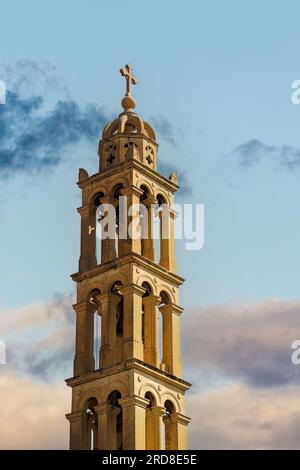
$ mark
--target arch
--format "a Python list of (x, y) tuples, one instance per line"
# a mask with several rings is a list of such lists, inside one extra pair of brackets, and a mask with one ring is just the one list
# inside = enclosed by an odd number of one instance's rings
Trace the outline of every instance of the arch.
[(157, 405), (156, 400), (154, 396), (151, 392), (147, 391), (145, 394), (145, 398), (150, 401), (149, 402), (148, 407), (152, 408), (152, 407)]
[(97, 281), (92, 289), (90, 284), (89, 286), (88, 284), (81, 287), (80, 285), (81, 290), (82, 289), (80, 292), (80, 298), (84, 300), (88, 300), (89, 297), (95, 289), (99, 290), (100, 294), (105, 292), (104, 284), (103, 283), (97, 280)]
[(153, 284), (153, 279), (150, 275), (146, 274), (141, 274), (137, 279), (137, 284), (141, 287), (143, 286), (141, 285), (145, 282), (150, 285), (153, 294), (156, 294), (156, 287), (154, 283)]
[(145, 282), (142, 282), (141, 287), (145, 289), (146, 291), (143, 295), (143, 297), (153, 294), (153, 289), (151, 285), (151, 283), (150, 285), (147, 281), (143, 281)]
[(107, 403), (112, 405), (113, 406), (121, 406), (118, 404), (118, 400), (121, 399), (121, 392), (120, 394), (119, 390), (116, 389), (112, 391), (107, 398)]
[(174, 412), (180, 412), (181, 408), (178, 400), (177, 397), (174, 396), (169, 393), (171, 392), (165, 391), (167, 392), (163, 392), (161, 396), (161, 402), (163, 405), (164, 406), (166, 401), (170, 401), (174, 406)]
[(118, 199), (120, 197), (122, 189), (124, 189), (124, 184), (122, 183), (118, 183), (112, 188), (111, 195), (113, 199)]
[(162, 291), (163, 291), (166, 293), (169, 299), (169, 302), (167, 303), (176, 303), (176, 300), (175, 293), (172, 292), (171, 288), (167, 285), (162, 283), (158, 285), (157, 290), (159, 292), (159, 296)]
[(84, 411), (84, 408), (86, 404), (89, 400), (93, 398), (96, 399), (98, 404), (101, 402), (101, 392), (100, 388), (94, 388), (82, 393), (78, 402), (78, 409)]
[(123, 285), (127, 285), (129, 281), (127, 276), (125, 274), (121, 273), (116, 273), (115, 275), (111, 277), (110, 282), (107, 288), (107, 292), (111, 292), (111, 290), (114, 285), (114, 284), (119, 283)]
[(139, 396), (145, 396), (146, 393), (149, 392), (155, 397), (156, 405), (160, 405), (161, 403), (161, 398), (159, 393), (155, 386), (151, 383), (147, 382), (147, 383), (142, 384), (139, 390)]
[(128, 396), (129, 394), (127, 384), (121, 381), (116, 381), (110, 385), (109, 384), (104, 388), (102, 398), (103, 401), (106, 402), (111, 392), (115, 391), (113, 390), (117, 390), (120, 392), (121, 396), (121, 398), (124, 398)]
[(171, 415), (171, 414), (175, 413), (176, 408), (175, 407), (174, 403), (169, 399), (167, 399), (164, 403), (164, 408), (165, 406), (166, 413)]
[(111, 181), (108, 187), (107, 194), (112, 196), (114, 189), (115, 188), (120, 185), (123, 185), (124, 188), (128, 187), (129, 183), (128, 184), (128, 179), (125, 177), (118, 177), (118, 178)]
[(161, 304), (159, 305), (163, 305), (171, 303), (171, 301), (169, 293), (165, 290), (161, 290), (159, 295), (161, 299)]
[(102, 293), (101, 292), (99, 288), (94, 288), (88, 293), (87, 297), (87, 301), (88, 299), (89, 304), (96, 305), (98, 304), (98, 302), (96, 298), (98, 296)]
[(153, 196), (153, 189), (149, 183), (147, 181), (143, 180), (139, 180), (138, 184), (137, 182), (137, 187), (142, 190), (145, 190), (146, 194), (147, 192), (148, 197), (151, 196)]
[(168, 203), (168, 199), (166, 195), (164, 194), (159, 190), (157, 194), (156, 193), (156, 198), (158, 202), (158, 204), (159, 206), (163, 204), (167, 204)]
[(103, 186), (99, 187), (96, 188), (98, 189), (92, 192), (91, 193), (88, 198), (88, 203), (93, 206), (94, 204), (95, 199), (99, 196), (97, 195), (101, 195), (101, 197), (106, 197), (106, 188)]

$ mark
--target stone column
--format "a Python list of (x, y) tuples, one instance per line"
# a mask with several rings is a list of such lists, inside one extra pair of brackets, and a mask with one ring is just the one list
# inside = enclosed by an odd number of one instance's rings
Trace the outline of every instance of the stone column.
[(163, 418), (165, 411), (165, 407), (156, 405), (152, 407), (147, 407), (146, 412), (146, 450), (160, 450), (163, 448), (162, 443), (162, 434)]
[(119, 404), (121, 405), (123, 412), (123, 450), (144, 450), (146, 447), (145, 424), (146, 420), (146, 408), (149, 402), (150, 401), (146, 399), (135, 395), (133, 397), (127, 398), (119, 399)]
[(133, 284), (132, 285), (120, 287), (120, 291), (123, 296), (124, 313), (123, 324), (122, 360), (125, 360), (133, 358), (143, 360), (142, 320), (142, 297), (146, 290), (137, 285)]
[[(111, 221), (109, 222), (114, 225), (101, 225), (102, 229), (101, 232), (102, 236), (101, 247), (101, 262), (102, 264), (110, 261), (116, 258), (116, 226), (115, 221), (114, 214), (111, 214)], [(108, 197), (103, 197), (101, 200), (101, 204), (103, 204), (103, 208), (104, 212), (103, 217), (107, 219), (110, 215), (109, 206), (114, 207), (112, 198)], [(104, 233), (108, 234), (108, 237), (104, 238)]]
[(76, 341), (74, 363), (74, 375), (76, 376), (94, 370), (95, 364), (93, 353), (93, 314), (88, 307), (86, 301), (84, 301), (73, 305), (73, 307), (76, 313)]
[(109, 367), (113, 365), (117, 362), (117, 353), (116, 330), (116, 308), (117, 304), (121, 301), (120, 297), (110, 293), (97, 296), (97, 301), (99, 302), (101, 315), (102, 319), (101, 330), (101, 342), (99, 362), (101, 368)]
[(174, 224), (175, 222), (176, 212), (172, 209), (164, 205), (162, 209), (159, 213), (160, 221), (161, 255), (159, 264), (166, 269), (172, 272), (176, 272), (175, 242), (175, 229)]
[(110, 450), (117, 450), (117, 441), (116, 422), (118, 414), (121, 412), (121, 408), (108, 405), (107, 420), (107, 449)]
[(93, 408), (97, 414), (98, 420), (98, 437), (97, 448), (100, 450), (107, 450), (108, 448), (107, 440), (108, 438), (107, 434), (108, 424), (108, 404), (106, 403), (101, 403)]
[(154, 230), (154, 226), (155, 208), (157, 203), (157, 199), (153, 197), (149, 197), (142, 202), (147, 208), (147, 238), (143, 239), (142, 242), (143, 250), (142, 255), (155, 262), (155, 249)]
[[(141, 254), (141, 237), (140, 214), (140, 198), (143, 193), (142, 191), (134, 186), (122, 190), (122, 195), (127, 198), (121, 198), (121, 203), (119, 207), (120, 215), (120, 225), (119, 234), (122, 247), (122, 255), (133, 253)], [(132, 228), (132, 233), (129, 232)]]
[(91, 205), (86, 205), (77, 209), (81, 217), (81, 249), (79, 263), (79, 272), (83, 272), (93, 268), (97, 265), (96, 254), (96, 209)]
[(157, 307), (160, 303), (161, 300), (159, 296), (150, 295), (143, 298), (144, 312), (144, 362), (145, 362), (159, 368), (159, 355), (158, 332), (158, 316)]
[[(167, 419), (169, 420), (169, 425), (168, 423), (169, 428), (170, 434), (169, 433), (170, 441), (167, 448), (167, 445), (165, 449), (176, 450), (187, 450), (187, 427), (190, 421), (190, 418), (180, 413), (177, 412), (170, 415)], [(167, 434), (167, 429), (166, 432)]]
[(81, 448), (81, 444), (82, 438), (81, 434), (82, 430), (82, 411), (78, 411), (80, 412), (75, 412), (67, 414), (66, 413), (66, 417), (70, 423), (70, 449), (73, 450), (80, 450)]
[(168, 372), (180, 378), (182, 375), (181, 354), (180, 339), (180, 316), (183, 310), (180, 306), (172, 303), (164, 305), (160, 307), (160, 312), (162, 313), (163, 325), (163, 356), (162, 363), (166, 365)]

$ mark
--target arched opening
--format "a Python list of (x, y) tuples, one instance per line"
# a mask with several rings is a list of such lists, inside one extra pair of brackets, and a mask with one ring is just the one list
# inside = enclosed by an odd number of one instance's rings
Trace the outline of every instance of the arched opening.
[(108, 450), (123, 450), (122, 436), (123, 428), (123, 424), (122, 409), (119, 403), (119, 399), (121, 398), (121, 394), (118, 390), (114, 390), (108, 397), (108, 440)]
[(172, 422), (172, 416), (175, 412), (176, 410), (174, 405), (171, 400), (166, 400), (164, 404), (165, 410), (165, 414), (163, 418), (164, 426), (164, 436), (165, 450), (176, 450), (177, 446), (177, 443), (176, 428), (174, 428), (174, 424), (176, 424)]
[(116, 281), (111, 288), (111, 293), (115, 296), (114, 301), (112, 307), (111, 315), (115, 315), (115, 348), (116, 346), (115, 361), (113, 362), (117, 363), (121, 362), (122, 358), (122, 346), (124, 331), (124, 301), (123, 296), (121, 290), (122, 284), (120, 281)]
[(83, 418), (83, 422), (84, 430), (83, 428), (84, 440), (84, 448), (88, 450), (98, 450), (98, 416), (94, 408), (98, 405), (97, 399), (93, 397), (88, 400), (85, 405), (83, 413), (84, 413)]
[(98, 369), (100, 366), (100, 356), (101, 340), (102, 318), (98, 311), (99, 303), (97, 298), (100, 294), (100, 289), (95, 289), (88, 295), (88, 308), (89, 312), (87, 324), (87, 333), (92, 343), (92, 347), (93, 361), (94, 365), (93, 369)]
[(159, 444), (157, 441), (158, 436), (157, 433), (159, 433), (159, 428), (156, 427), (161, 424), (156, 420), (160, 418), (155, 414), (153, 409), (156, 405), (156, 401), (154, 395), (149, 391), (145, 393), (145, 397), (149, 402), (146, 409), (145, 421), (146, 446), (146, 450), (152, 450), (159, 449)]
[(155, 220), (154, 228), (155, 240), (155, 250), (156, 256), (155, 258), (156, 262), (160, 264), (164, 254), (163, 226), (164, 221), (163, 212), (166, 204), (166, 200), (164, 196), (158, 193), (157, 198), (157, 206), (155, 214), (156, 215)]
[(102, 203), (102, 199), (105, 193), (101, 192), (94, 197), (93, 206), (95, 213), (94, 219), (95, 225), (95, 232), (91, 226), (89, 229), (89, 236), (96, 236), (95, 244), (96, 258), (97, 265), (102, 263), (102, 252), (103, 248), (102, 243), (103, 236), (102, 231), (101, 221), (104, 216)]
[(145, 293), (143, 294), (142, 309), (142, 339), (145, 349), (145, 332), (146, 334), (145, 325), (145, 312), (146, 306), (144, 300), (153, 293), (150, 285), (146, 282), (144, 282), (143, 281), (142, 286), (145, 289)]
[(149, 190), (145, 185), (141, 185), (140, 189), (144, 192), (143, 193), (140, 198), (140, 214), (141, 236), (141, 254), (144, 256), (149, 257), (147, 252), (149, 244), (149, 237), (151, 237), (151, 232), (150, 228), (151, 220), (148, 219), (152, 216), (147, 212), (151, 210), (147, 206), (147, 202), (145, 202), (149, 197)]
[[(124, 224), (125, 219), (123, 218), (128, 214), (124, 214), (122, 203), (120, 206), (120, 196), (122, 196), (122, 191), (124, 188), (124, 184), (120, 183), (114, 187), (112, 193), (113, 203), (115, 207), (116, 213), (116, 219), (115, 242), (115, 248), (116, 256), (118, 257), (122, 256), (123, 252), (122, 251), (122, 234), (120, 231), (120, 224)], [(120, 210), (121, 207), (121, 212)]]
[[(164, 343), (166, 342), (168, 333), (166, 330), (166, 323), (163, 316), (160, 311), (160, 313), (158, 316), (158, 341), (159, 357), (159, 361), (161, 369), (167, 371), (167, 367), (165, 363), (164, 362)], [(160, 302), (159, 307), (161, 307), (169, 303), (170, 303), (170, 298), (167, 292), (165, 291), (161, 291), (160, 293), (160, 297), (161, 301)]]

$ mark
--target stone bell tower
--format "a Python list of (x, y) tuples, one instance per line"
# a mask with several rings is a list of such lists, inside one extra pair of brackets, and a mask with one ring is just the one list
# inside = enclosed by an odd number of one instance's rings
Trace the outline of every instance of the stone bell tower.
[[(186, 415), (184, 395), (191, 385), (182, 378), (180, 343), (180, 320), (183, 309), (179, 305), (179, 288), (184, 280), (176, 272), (174, 233), (175, 212), (172, 208), (175, 193), (178, 189), (176, 173), (171, 173), (169, 180), (157, 172), (157, 144), (154, 130), (134, 112), (135, 102), (131, 94), (131, 85), (138, 83), (129, 64), (119, 71), (126, 80), (126, 92), (122, 102), (123, 112), (104, 128), (99, 146), (100, 167), (98, 172), (91, 176), (80, 168), (78, 185), (82, 192), (82, 204), (78, 211), (81, 217), (81, 247), (78, 272), (71, 277), (77, 284), (77, 303), (73, 306), (76, 314), (76, 348), (74, 360), (74, 376), (65, 381), (72, 389), (72, 412), (67, 415), (70, 425), (70, 449), (103, 449), (107, 450), (126, 449), (187, 449), (187, 426), (190, 420)], [(108, 213), (114, 208), (115, 222), (108, 228)], [(158, 243), (154, 238), (154, 224), (160, 224)]]

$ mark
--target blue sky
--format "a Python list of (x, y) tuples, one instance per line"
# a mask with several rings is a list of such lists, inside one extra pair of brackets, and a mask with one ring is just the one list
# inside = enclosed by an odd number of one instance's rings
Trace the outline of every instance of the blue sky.
[[(134, 90), (140, 114), (146, 117), (162, 115), (171, 123), (176, 140), (176, 148), (161, 142), (160, 159), (181, 169), (187, 176), (193, 191), (187, 202), (204, 202), (206, 209), (205, 247), (200, 253), (178, 253), (181, 272), (188, 279), (197, 279), (197, 291), (190, 280), (184, 290), (184, 303), (203, 304), (243, 297), (296, 297), (298, 293), (298, 240), (299, 222), (297, 170), (289, 171), (268, 161), (246, 171), (238, 167), (236, 159), (228, 156), (237, 146), (257, 138), (266, 144), (299, 146), (297, 129), (300, 108), (291, 104), (291, 82), (298, 77), (297, 62), (298, 13), (300, 6), (290, 1), (288, 9), (285, 2), (252, 2), (248, 5), (240, 2), (188, 2), (184, 7), (182, 2), (152, 2), (149, 9), (139, 8), (140, 2), (116, 2), (113, 6), (103, 2), (45, 2), (29, 1), (25, 3), (12, 1), (1, 5), (3, 21), (0, 34), (3, 58), (10, 61), (28, 58), (35, 61), (46, 60), (53, 64), (72, 98), (82, 106), (91, 101), (105, 107), (108, 113), (117, 113), (124, 86), (117, 68), (128, 60), (133, 63), (140, 83)], [(5, 306), (31, 299), (49, 296), (56, 290), (71, 287), (67, 274), (76, 270), (77, 239), (73, 232), (79, 229), (78, 221), (73, 214), (77, 201), (75, 182), (78, 159), (84, 167), (86, 157), (82, 153), (73, 166), (62, 167), (47, 178), (36, 181), (31, 192), (21, 176), (16, 189), (12, 180), (3, 185), (10, 194), (1, 211), (3, 221), (1, 259), (5, 274), (1, 295)], [(11, 279), (21, 279), (25, 265), (27, 282), (16, 297), (10, 290)], [(33, 215), (33, 210), (40, 202), (47, 214), (47, 227)], [(89, 150), (89, 168), (97, 170), (96, 140)], [(60, 240), (59, 221), (69, 226), (68, 236)], [(18, 218), (13, 216), (20, 197), (30, 210), (18, 209)], [(56, 267), (45, 265), (48, 253), (55, 261)], [(11, 264), (10, 249), (17, 249), (17, 259)], [(58, 209), (59, 195), (69, 205)], [(68, 172), (68, 192), (66, 188), (64, 172)], [(56, 238), (56, 246), (49, 241), (50, 236)], [(22, 233), (16, 228), (22, 220)]]
[[(22, 169), (12, 166), (9, 175), (4, 174), (5, 165), (1, 161), (1, 150), (9, 148), (0, 142), (0, 194), (1, 259), (0, 282), (0, 314), (32, 304), (50, 301), (58, 292), (71, 293), (75, 290), (69, 275), (76, 271), (79, 253), (79, 216), (75, 210), (80, 204), (80, 195), (76, 184), (78, 167), (84, 167), (94, 174), (98, 165), (97, 146), (104, 121), (119, 113), (124, 84), (118, 71), (127, 61), (132, 64), (139, 81), (133, 92), (137, 102), (137, 112), (150, 122), (158, 122), (159, 158), (161, 162), (177, 168), (187, 190), (180, 197), (181, 202), (205, 203), (205, 246), (200, 252), (186, 252), (181, 241), (177, 247), (179, 273), (187, 279), (182, 291), (182, 305), (190, 312), (215, 305), (236, 303), (264, 305), (268, 298), (284, 302), (297, 302), (299, 298), (299, 241), (300, 221), (299, 212), (300, 138), (299, 133), (300, 107), (291, 103), (291, 82), (300, 78), (298, 54), (300, 4), (296, 1), (263, 0), (249, 2), (231, 1), (153, 1), (149, 3), (132, 0), (125, 2), (75, 1), (0, 1), (1, 27), (0, 79), (6, 80), (7, 88), (22, 101), (41, 95), (44, 101), (38, 112), (41, 134), (48, 144), (37, 148), (37, 152), (50, 152), (58, 161), (44, 168)], [(80, 124), (79, 132), (52, 146), (51, 139), (58, 139), (54, 131), (48, 139), (45, 115), (57, 116), (57, 100), (75, 104), (76, 114), (68, 122), (73, 126)], [(295, 165), (288, 165), (292, 157)], [(18, 126), (13, 135), (18, 136)]]

